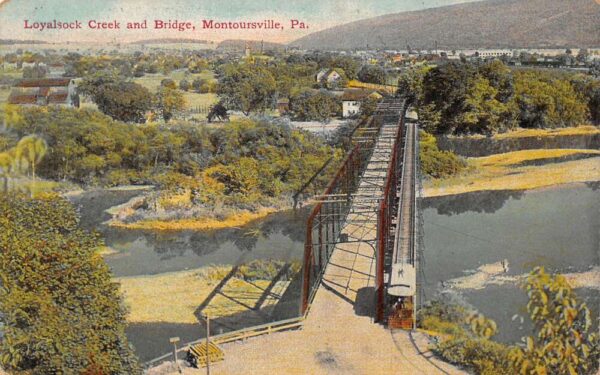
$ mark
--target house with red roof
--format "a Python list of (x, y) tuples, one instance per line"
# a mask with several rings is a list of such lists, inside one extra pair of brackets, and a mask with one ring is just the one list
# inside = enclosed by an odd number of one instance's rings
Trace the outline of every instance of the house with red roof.
[(8, 104), (21, 105), (33, 105), (42, 106), (55, 105), (71, 107), (79, 107), (79, 96), (76, 91), (76, 86), (73, 78), (44, 78), (42, 79), (21, 79), (13, 88), (8, 99)]

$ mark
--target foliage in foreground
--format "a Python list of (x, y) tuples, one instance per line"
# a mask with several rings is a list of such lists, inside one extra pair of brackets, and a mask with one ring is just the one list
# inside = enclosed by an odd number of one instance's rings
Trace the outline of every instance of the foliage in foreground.
[(445, 178), (459, 173), (467, 167), (467, 163), (455, 154), (449, 151), (442, 151), (438, 149), (436, 137), (424, 131), (421, 131), (419, 144), (420, 150), (419, 154), (421, 171), (423, 175), (435, 178)]
[(544, 375), (549, 374), (567, 374), (571, 375), (591, 373), (598, 368), (600, 353), (598, 334), (590, 331), (592, 324), (592, 319), (588, 308), (585, 303), (578, 300), (565, 278), (559, 275), (555, 276), (550, 275), (542, 268), (535, 268), (527, 279), (524, 286), (529, 298), (527, 310), (535, 325), (536, 333), (535, 337), (527, 337), (525, 348), (517, 347), (511, 351), (511, 359), (522, 374)]
[(465, 307), (455, 304), (448, 304), (437, 301), (433, 301), (423, 308), (419, 313), (420, 326), (425, 329), (437, 332), (442, 335), (441, 341), (436, 344), (434, 351), (448, 362), (472, 370), (477, 374), (494, 375), (501, 375), (510, 373), (511, 366), (508, 360), (509, 348), (502, 344), (497, 343), (491, 340), (496, 331), (495, 323), (482, 315), (471, 312)]
[(34, 200), (21, 195), (5, 195), (0, 196), (0, 319), (3, 325), (4, 336), (0, 344), (0, 365), (10, 371), (23, 371), (34, 374), (79, 373), (110, 374), (134, 374), (141, 373), (137, 361), (125, 335), (125, 310), (118, 292), (118, 285), (112, 282), (108, 267), (96, 251), (100, 243), (97, 237), (80, 229), (74, 207), (65, 200), (54, 196), (44, 196)]
[(467, 309), (459, 305), (432, 301), (419, 312), (419, 319), (421, 327), (441, 334), (441, 341), (437, 343), (434, 349), (441, 357), (450, 362), (472, 370), (477, 374), (493, 375), (510, 374), (533, 375), (564, 375), (593, 374), (598, 368), (598, 362), (600, 355), (597, 333), (590, 332), (592, 321), (589, 310), (585, 303), (579, 301), (564, 277), (549, 275), (543, 269), (538, 267), (531, 272), (525, 281), (523, 287), (527, 292), (529, 299), (527, 310), (535, 326), (535, 337), (525, 337), (525, 345), (517, 345), (509, 346), (489, 340), (497, 332), (495, 323), (479, 314), (469, 313)]

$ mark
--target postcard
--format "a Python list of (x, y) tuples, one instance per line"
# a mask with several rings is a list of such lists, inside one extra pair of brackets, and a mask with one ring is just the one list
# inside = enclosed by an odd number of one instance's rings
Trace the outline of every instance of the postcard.
[(486, 374), (560, 375), (599, 374), (600, 239), (600, 2), (596, 0), (224, 0), (88, 0), (0, 0), (0, 374), (164, 375), (169, 374)]

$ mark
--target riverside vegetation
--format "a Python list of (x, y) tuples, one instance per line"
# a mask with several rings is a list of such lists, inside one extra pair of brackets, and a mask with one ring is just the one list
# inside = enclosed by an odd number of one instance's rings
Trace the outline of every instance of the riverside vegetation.
[(495, 322), (458, 304), (433, 301), (419, 311), (419, 321), (422, 328), (437, 334), (437, 342), (434, 346), (434, 351), (446, 360), (483, 375), (519, 374), (528, 375), (560, 375), (593, 374), (597, 370), (600, 353), (598, 334), (592, 331), (592, 318), (589, 310), (584, 302), (579, 301), (566, 279), (560, 275), (550, 275), (542, 268), (535, 268), (521, 285), (529, 297), (527, 311), (535, 326), (535, 336), (523, 338), (523, 343), (514, 345), (501, 344), (492, 340), (498, 329)]
[[(327, 145), (322, 138), (274, 122), (250, 119), (233, 121), (222, 127), (200, 127), (185, 123), (174, 123), (168, 126), (153, 123), (134, 126), (114, 120), (94, 110), (78, 110), (59, 108), (11, 108), (4, 113), (8, 130), (0, 137), (8, 150), (19, 145), (19, 140), (34, 134), (48, 145), (46, 155), (35, 164), (36, 173), (43, 178), (56, 181), (66, 180), (86, 186), (111, 186), (131, 184), (154, 184), (158, 191), (147, 198), (143, 211), (149, 214), (161, 212), (166, 214), (153, 218), (185, 219), (200, 216), (222, 219), (241, 210), (257, 212), (265, 208), (281, 206), (331, 157), (341, 158), (341, 152)], [(316, 180), (310, 188), (318, 191), (327, 181), (326, 174)], [(13, 171), (6, 168), (5, 179), (11, 179)]]
[[(487, 136), (496, 139), (563, 136), (596, 134), (600, 131), (594, 126), (579, 126), (589, 123), (600, 124), (600, 80), (588, 75), (534, 70), (512, 70), (499, 61), (478, 64), (466, 63), (449, 63), (434, 68), (426, 67), (410, 70), (402, 75), (399, 81), (400, 90), (409, 93), (409, 97), (415, 104), (423, 130), (421, 134), (421, 165), (424, 176), (431, 177), (426, 184), (426, 195), (445, 195), (477, 190), (504, 189), (525, 189), (570, 182), (600, 180), (600, 172), (596, 158), (597, 150), (545, 150), (516, 152), (481, 158), (471, 158), (465, 160), (451, 153), (438, 150), (434, 136)], [(568, 157), (591, 159), (566, 162)], [(536, 166), (536, 161), (549, 163), (543, 166)]]

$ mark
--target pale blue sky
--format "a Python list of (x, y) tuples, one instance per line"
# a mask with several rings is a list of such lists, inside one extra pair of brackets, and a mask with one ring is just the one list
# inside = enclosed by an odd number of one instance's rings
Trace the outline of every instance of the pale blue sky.
[[(143, 38), (172, 37), (203, 38), (217, 40), (239, 37), (258, 38), (276, 41), (289, 41), (318, 30), (338, 24), (385, 14), (435, 7), (464, 2), (469, 0), (278, 0), (172, 0), (168, 1), (156, 0), (9, 0), (0, 6), (0, 39), (56, 39), (74, 41), (134, 40)], [(176, 19), (194, 22), (198, 26), (195, 31), (178, 32), (157, 30), (134, 31), (128, 30), (102, 32), (86, 30), (81, 31), (43, 32), (24, 29), (24, 19), (32, 21), (48, 21), (57, 20), (64, 21), (97, 19), (107, 21), (114, 19), (122, 22), (161, 19)], [(202, 19), (212, 19), (226, 21), (261, 20), (265, 18), (271, 18), (281, 22), (286, 28), (282, 31), (250, 32), (229, 32), (200, 30), (199, 25)], [(289, 19), (298, 19), (304, 21), (310, 26), (310, 30), (290, 30)]]

